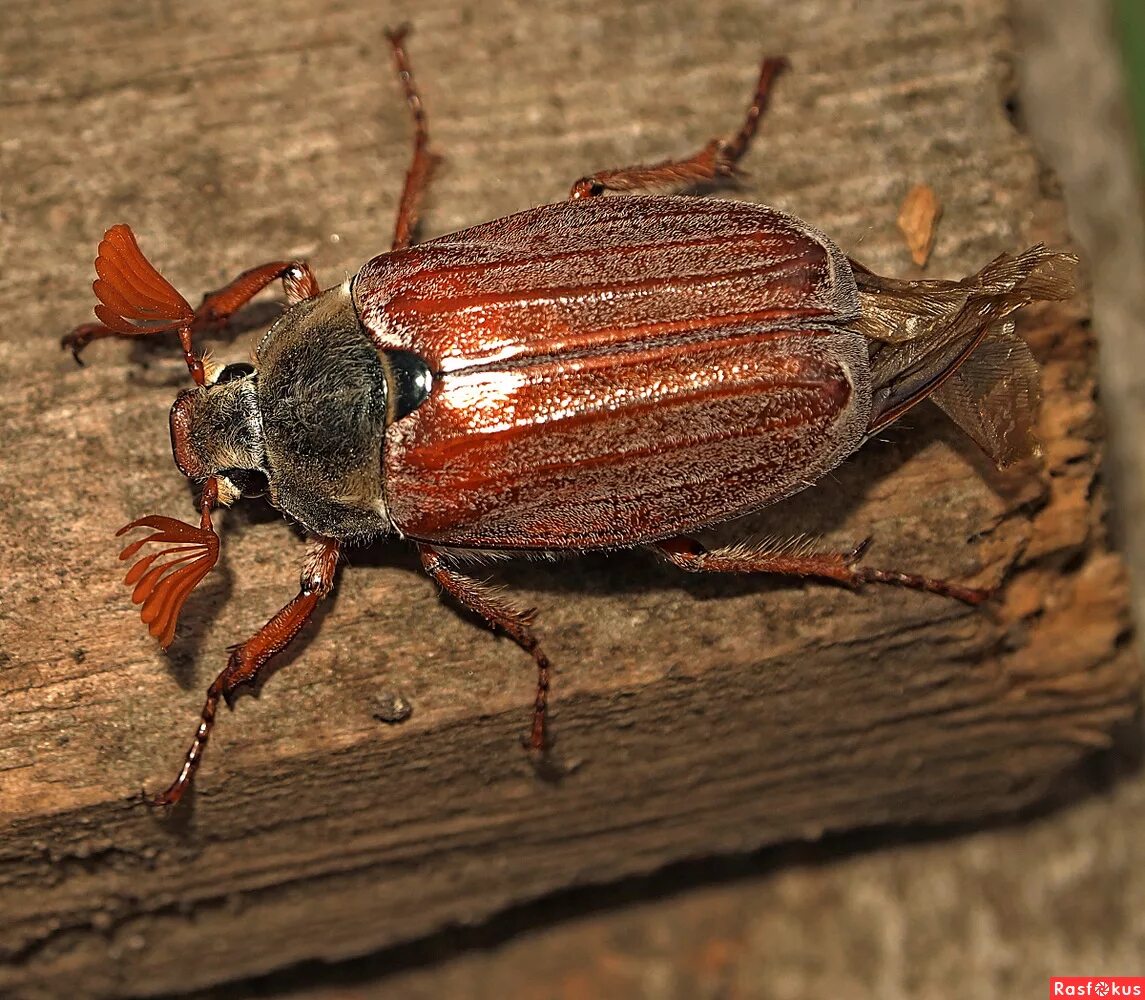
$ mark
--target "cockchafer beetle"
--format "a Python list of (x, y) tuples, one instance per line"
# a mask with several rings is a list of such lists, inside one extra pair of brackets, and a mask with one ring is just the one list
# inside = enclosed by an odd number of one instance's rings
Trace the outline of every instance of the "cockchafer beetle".
[[(96, 257), (97, 323), (80, 326), (63, 339), (76, 355), (94, 339), (177, 333), (195, 387), (179, 393), (169, 415), (174, 458), (182, 473), (203, 485), (198, 527), (158, 514), (139, 518), (120, 530), (152, 529), (120, 552), (129, 561), (151, 543), (166, 547), (135, 560), (125, 579), (150, 631), (167, 648), (184, 601), (219, 558), (211, 510), (262, 490), (313, 537), (298, 594), (249, 639), (233, 648), (226, 667), (209, 687), (199, 726), (178, 777), (154, 802), (173, 805), (184, 795), (201, 760), (218, 708), (288, 645), (332, 586), (341, 547), (393, 533), (415, 543), (425, 569), (455, 600), (507, 634), (536, 660), (537, 685), (529, 747), (542, 753), (550, 669), (529, 618), (462, 569), (466, 556), (648, 547), (684, 571), (814, 576), (848, 585), (893, 584), (978, 604), (988, 593), (940, 580), (862, 566), (865, 542), (848, 552), (814, 552), (803, 546), (744, 545), (708, 550), (688, 536), (698, 529), (760, 510), (814, 483), (916, 403), (930, 397), (1001, 466), (1033, 452), (1039, 370), (1007, 317), (1033, 301), (1068, 298), (1075, 258), (1036, 246), (1017, 256), (1003, 254), (963, 281), (901, 281), (873, 275), (816, 229), (772, 207), (670, 195), (734, 175), (785, 60), (765, 58), (754, 97), (740, 131), (684, 159), (597, 173), (574, 183), (569, 198), (413, 246), (412, 235), (434, 158), (400, 30), (388, 34), (416, 133), (391, 250), (368, 261), (353, 278), (324, 291), (303, 260), (277, 261), (247, 271), (193, 309), (144, 257), (127, 225), (107, 230)], [(192, 335), (218, 326), (275, 279), (282, 279), (289, 307), (258, 343), (253, 363), (221, 365), (192, 352)]]

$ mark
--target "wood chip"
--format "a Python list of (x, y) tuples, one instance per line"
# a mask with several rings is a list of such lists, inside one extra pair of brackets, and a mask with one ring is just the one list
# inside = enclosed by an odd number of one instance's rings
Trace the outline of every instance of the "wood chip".
[(917, 184), (908, 193), (901, 206), (897, 221), (898, 227), (903, 234), (913, 260), (920, 268), (925, 266), (933, 248), (937, 224), (942, 212), (942, 207), (933, 189), (927, 184)]

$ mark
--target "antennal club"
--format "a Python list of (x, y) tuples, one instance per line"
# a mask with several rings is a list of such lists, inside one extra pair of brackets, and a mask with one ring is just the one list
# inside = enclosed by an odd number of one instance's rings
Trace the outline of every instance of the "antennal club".
[(98, 277), (93, 283), (93, 290), (101, 303), (95, 306), (96, 317), (110, 330), (121, 335), (134, 336), (177, 330), (189, 372), (197, 385), (206, 383), (203, 362), (191, 351), (191, 327), (196, 314), (186, 300), (157, 270), (142, 253), (131, 229), (125, 224), (118, 224), (107, 230), (99, 245), (95, 266)]
[(189, 595), (217, 563), (220, 549), (220, 540), (211, 523), (210, 510), (217, 501), (217, 480), (212, 476), (207, 482), (201, 505), (201, 524), (197, 527), (169, 516), (149, 515), (132, 521), (117, 532), (117, 537), (140, 526), (155, 529), (153, 533), (129, 544), (120, 553), (120, 560), (125, 561), (134, 558), (146, 544), (155, 543), (171, 546), (138, 558), (125, 577), (124, 583), (133, 587), (132, 602), (141, 606), (141, 618), (164, 649), (168, 648), (174, 637), (178, 617)]

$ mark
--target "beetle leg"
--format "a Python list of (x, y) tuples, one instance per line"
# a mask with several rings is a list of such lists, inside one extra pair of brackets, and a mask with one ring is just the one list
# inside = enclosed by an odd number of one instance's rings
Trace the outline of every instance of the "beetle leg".
[(234, 313), (275, 280), (281, 277), (288, 304), (293, 305), (317, 295), (321, 291), (317, 278), (307, 262), (300, 260), (271, 262), (245, 271), (221, 288), (204, 295), (195, 315), (196, 322), (204, 326), (221, 325), (227, 322)]
[(392, 47), (396, 67), (414, 123), (414, 149), (401, 197), (392, 244), (392, 250), (401, 250), (411, 245), (419, 214), (419, 207), (433, 169), (440, 161), (440, 157), (430, 152), (426, 115), (413, 78), (412, 69), (403, 43), (410, 27), (405, 25), (385, 33)]
[(170, 786), (153, 800), (154, 805), (173, 806), (184, 796), (200, 763), (214, 723), (220, 698), (231, 705), (237, 688), (256, 680), (263, 666), (274, 656), (284, 650), (307, 622), (317, 605), (332, 590), (340, 548), (338, 540), (323, 538), (315, 542), (303, 569), (299, 593), (248, 640), (231, 648), (227, 665), (210, 686), (195, 735), (178, 776)]
[(538, 754), (544, 751), (546, 744), (546, 723), (548, 695), (550, 687), (550, 664), (530, 626), (533, 612), (520, 612), (504, 601), (493, 588), (460, 572), (449, 560), (445, 554), (427, 545), (418, 545), (423, 566), (429, 575), (462, 606), (482, 617), (493, 627), (499, 628), (533, 658), (537, 667), (537, 684), (532, 721), (528, 744), (530, 750)]
[(602, 195), (607, 192), (622, 193), (651, 192), (678, 192), (734, 176), (740, 159), (750, 144), (769, 99), (774, 80), (789, 64), (784, 57), (768, 57), (763, 60), (754, 97), (739, 131), (730, 138), (714, 138), (697, 152), (686, 158), (665, 161), (651, 165), (639, 165), (598, 172), (576, 181), (570, 190), (569, 199), (574, 200)]
[(282, 278), (288, 301), (293, 304), (318, 294), (320, 290), (315, 274), (304, 261), (276, 261), (245, 271), (225, 286), (204, 296), (198, 308), (193, 310), (182, 296), (158, 272), (142, 254), (129, 227), (118, 225), (107, 231), (99, 246), (96, 268), (99, 277), (93, 286), (100, 303), (95, 310), (102, 323), (81, 325), (63, 337), (60, 342), (81, 363), (80, 354), (92, 341), (109, 337), (136, 337), (174, 331), (178, 333), (189, 369), (196, 382), (202, 384), (202, 361), (191, 352), (191, 334), (223, 326), (237, 310), (276, 279)]
[(990, 596), (990, 590), (965, 587), (948, 581), (895, 571), (874, 569), (859, 564), (870, 543), (869, 537), (847, 553), (832, 552), (822, 553), (803, 551), (796, 547), (766, 547), (732, 546), (709, 550), (690, 537), (678, 537), (655, 543), (655, 548), (672, 564), (689, 572), (744, 573), (768, 573), (833, 580), (855, 589), (866, 583), (881, 583), (932, 593), (973, 605), (980, 604)]

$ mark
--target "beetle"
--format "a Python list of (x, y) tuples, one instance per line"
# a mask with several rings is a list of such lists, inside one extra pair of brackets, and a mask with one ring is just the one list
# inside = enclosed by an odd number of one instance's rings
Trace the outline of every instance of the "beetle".
[[(176, 779), (152, 801), (171, 806), (184, 796), (200, 762), (219, 708), (291, 642), (332, 587), (342, 547), (393, 534), (415, 543), (425, 571), (455, 600), (510, 637), (535, 660), (538, 678), (528, 747), (543, 754), (550, 666), (526, 614), (465, 571), (466, 557), (647, 547), (684, 571), (817, 577), (846, 585), (891, 584), (978, 604), (988, 591), (863, 564), (866, 542), (846, 552), (818, 552), (804, 545), (746, 544), (708, 550), (690, 536), (694, 531), (763, 509), (813, 484), (922, 399), (931, 398), (1001, 466), (1037, 451), (1033, 430), (1040, 391), (1037, 365), (1009, 317), (1034, 301), (1068, 298), (1075, 258), (1037, 245), (1018, 255), (1002, 254), (966, 280), (905, 281), (877, 276), (808, 224), (775, 208), (680, 194), (733, 176), (786, 60), (767, 57), (740, 131), (682, 159), (595, 173), (574, 183), (569, 197), (414, 246), (419, 204), (435, 161), (401, 30), (387, 33), (415, 131), (391, 249), (367, 262), (353, 277), (324, 291), (304, 260), (277, 260), (245, 272), (193, 308), (147, 260), (126, 224), (106, 231), (95, 264), (96, 323), (79, 326), (63, 339), (76, 356), (94, 339), (177, 333), (194, 386), (179, 393), (169, 415), (174, 462), (201, 490), (198, 526), (152, 513), (119, 530), (149, 529), (120, 552), (142, 619), (165, 649), (172, 641), (181, 607), (220, 556), (211, 510), (262, 491), (312, 538), (298, 594), (231, 654), (207, 693), (198, 728)], [(261, 338), (249, 363), (220, 364), (193, 351), (194, 336), (222, 325), (249, 299), (277, 279), (283, 282), (288, 308)]]

